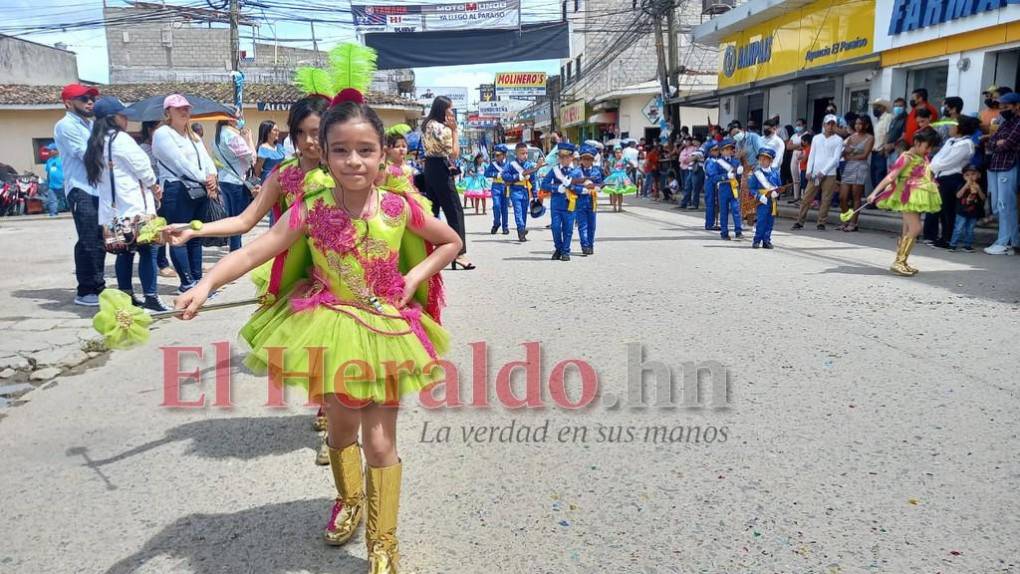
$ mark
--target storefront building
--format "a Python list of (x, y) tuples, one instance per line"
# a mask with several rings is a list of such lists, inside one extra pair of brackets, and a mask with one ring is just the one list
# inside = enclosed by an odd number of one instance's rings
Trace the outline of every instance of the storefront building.
[(907, 97), (915, 88), (928, 89), (930, 101), (937, 105), (947, 96), (957, 96), (963, 98), (965, 113), (977, 113), (981, 107), (981, 92), (990, 85), (1016, 87), (1020, 65), (1020, 6), (1006, 0), (876, 0), (874, 25), (875, 49), (881, 52), (882, 72), (874, 79), (873, 96), (886, 98)]
[(580, 142), (585, 140), (591, 132), (591, 126), (587, 125), (588, 114), (588, 109), (584, 100), (579, 100), (561, 106), (559, 120), (560, 130), (566, 139), (573, 142)]
[(868, 114), (872, 79), (878, 75), (879, 58), (875, 51), (875, 0), (818, 0), (806, 3), (800, 0), (752, 0), (695, 28), (693, 34), (696, 43), (718, 45), (720, 61), (717, 90), (703, 94), (689, 96), (680, 100), (680, 105), (705, 106), (717, 101), (721, 125), (737, 119), (745, 124), (750, 119), (760, 126), (765, 119), (778, 116), (782, 124), (792, 124), (796, 118), (805, 118), (809, 125), (819, 128), (827, 105), (833, 102), (841, 115), (851, 111), (861, 114)]

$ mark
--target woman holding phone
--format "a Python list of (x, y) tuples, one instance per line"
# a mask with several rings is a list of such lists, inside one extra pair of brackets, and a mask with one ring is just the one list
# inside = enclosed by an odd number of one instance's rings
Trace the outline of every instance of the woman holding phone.
[(453, 180), (454, 163), (460, 155), (456, 117), (451, 101), (446, 95), (434, 98), (430, 111), (421, 128), (423, 134), (422, 141), (425, 151), (424, 173), (425, 187), (425, 194), (433, 203), (433, 213), (437, 215), (441, 209), (448, 225), (454, 229), (461, 239), (462, 245), (459, 255), (452, 265), (454, 269), (461, 268), (468, 270), (475, 269), (475, 265), (467, 259), (463, 208), (460, 202)]

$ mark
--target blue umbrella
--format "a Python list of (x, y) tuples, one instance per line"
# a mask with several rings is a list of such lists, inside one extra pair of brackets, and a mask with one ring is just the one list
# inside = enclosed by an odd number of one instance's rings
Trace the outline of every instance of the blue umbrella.
[[(164, 119), (163, 101), (166, 95), (157, 95), (145, 99), (133, 104), (125, 109), (123, 113), (129, 120), (138, 122), (157, 121)], [(192, 116), (196, 117), (217, 114), (233, 116), (232, 110), (221, 104), (212, 100), (191, 94), (183, 94), (192, 107)]]
[(421, 140), (421, 133), (418, 131), (411, 131), (405, 135), (405, 140), (408, 146), (408, 150), (412, 152), (417, 150), (420, 151), (424, 151)]

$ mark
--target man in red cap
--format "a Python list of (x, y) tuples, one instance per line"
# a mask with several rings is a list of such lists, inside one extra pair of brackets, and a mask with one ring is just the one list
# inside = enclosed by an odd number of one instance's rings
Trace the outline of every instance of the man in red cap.
[(64, 188), (70, 210), (75, 224), (78, 240), (74, 248), (75, 269), (78, 285), (74, 302), (79, 305), (98, 306), (100, 294), (105, 287), (104, 271), (106, 253), (104, 249), (102, 234), (98, 221), (98, 191), (89, 184), (83, 158), (92, 129), (93, 106), (99, 92), (96, 88), (77, 84), (69, 84), (62, 89), (61, 98), (67, 110), (66, 116), (55, 124), (54, 139), (63, 162), (64, 176)]

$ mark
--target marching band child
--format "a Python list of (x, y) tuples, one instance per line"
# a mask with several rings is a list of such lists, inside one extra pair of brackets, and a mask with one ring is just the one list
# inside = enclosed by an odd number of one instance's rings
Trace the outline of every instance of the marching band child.
[(552, 227), (552, 234), (554, 242), (554, 251), (551, 260), (570, 261), (570, 246), (572, 238), (578, 195), (572, 186), (575, 176), (579, 177), (580, 172), (572, 168), (573, 156), (576, 148), (573, 144), (562, 142), (558, 145), (558, 163), (549, 170), (542, 182), (542, 188), (551, 193)]
[(767, 147), (762, 147), (758, 153), (758, 167), (754, 169), (748, 182), (750, 195), (757, 201), (755, 230), (752, 247), (757, 249), (760, 245), (766, 249), (772, 249), (771, 235), (775, 218), (778, 214), (778, 202), (781, 179), (780, 171), (772, 166), (775, 156), (775, 151)]
[(527, 241), (527, 232), (526, 225), (530, 202), (534, 186), (534, 175), (541, 166), (536, 164), (528, 159), (527, 145), (519, 142), (515, 147), (515, 159), (511, 161), (503, 172), (503, 179), (510, 189), (510, 202), (513, 207), (519, 242)]
[(709, 166), (710, 171), (714, 174), (715, 178), (719, 205), (719, 213), (720, 235), (725, 240), (730, 240), (728, 225), (728, 219), (732, 218), (736, 239), (742, 238), (742, 232), (739, 195), (739, 185), (737, 173), (738, 161), (734, 156), (735, 142), (731, 139), (726, 139), (721, 142), (721, 157), (714, 160)]
[(493, 223), (489, 234), (496, 234), (500, 228), (503, 235), (509, 234), (508, 222), (509, 190), (505, 184), (502, 175), (507, 166), (506, 159), (507, 147), (503, 144), (497, 144), (494, 149), (494, 159), (486, 168), (484, 175), (491, 180), (491, 195), (493, 202)]
[(717, 142), (710, 140), (704, 144), (705, 163), (704, 166), (705, 176), (703, 188), (706, 208), (705, 215), (705, 230), (720, 230), (718, 223), (718, 199), (717, 187), (718, 179), (717, 170), (712, 167), (718, 159), (720, 150)]
[(594, 165), (594, 159), (597, 149), (589, 145), (581, 145), (580, 150), (580, 166), (574, 169), (572, 175), (574, 192), (577, 196), (575, 215), (583, 255), (593, 255), (593, 249), (596, 225), (597, 194), (604, 178), (601, 168)]

